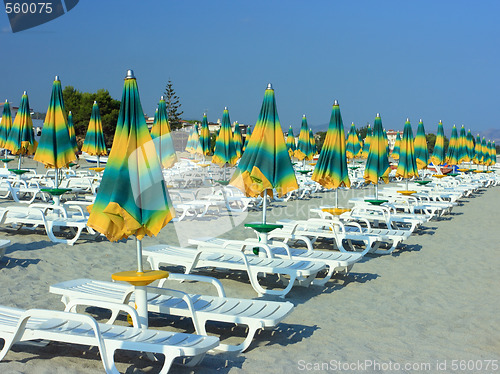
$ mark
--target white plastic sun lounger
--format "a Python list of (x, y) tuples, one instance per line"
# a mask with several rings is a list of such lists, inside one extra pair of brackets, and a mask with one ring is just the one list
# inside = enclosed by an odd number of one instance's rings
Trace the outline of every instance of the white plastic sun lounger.
[[(289, 302), (283, 302), (247, 299), (227, 298), (221, 283), (216, 279), (204, 276), (188, 274), (176, 274), (170, 273), (168, 279), (180, 281), (199, 281), (211, 283), (216, 287), (218, 296), (213, 296), (194, 294), (188, 294), (179, 291), (163, 288), (164, 284), (160, 283), (160, 287), (148, 287), (148, 311), (157, 313), (191, 318), (197, 334), (206, 335), (206, 324), (210, 321), (245, 325), (249, 328), (247, 335), (243, 342), (237, 345), (221, 344), (215, 349), (225, 351), (239, 352), (247, 350), (256, 332), (260, 329), (274, 328), (287, 316), (293, 311), (293, 304)], [(134, 305), (134, 288), (125, 284), (84, 279), (79, 279), (60, 283), (50, 287), (50, 292), (62, 295), (62, 302), (67, 306), (72, 304), (74, 299), (102, 300), (112, 302)], [(108, 323), (113, 323), (118, 314), (112, 315)]]
[[(312, 218), (308, 220), (293, 220), (283, 219), (276, 222), (283, 225), (283, 229), (277, 229), (269, 234), (269, 238), (292, 238), (292, 235), (309, 237), (313, 243), (319, 238), (326, 239), (332, 239), (335, 243), (339, 251), (348, 253), (357, 252), (363, 256), (368, 253), (379, 254), (390, 254), (396, 247), (392, 239), (385, 235), (380, 235), (365, 233), (359, 225), (355, 222), (350, 222), (345, 224), (339, 221)], [(361, 250), (354, 246), (353, 241), (364, 242), (365, 248)], [(380, 245), (388, 242), (392, 243), (391, 249), (379, 249)], [(344, 240), (349, 244), (348, 249), (344, 245)], [(353, 231), (347, 230), (348, 227), (352, 227)]]
[[(192, 357), (191, 365), (201, 361), (207, 351), (216, 347), (219, 341), (217, 337), (187, 334), (145, 329), (141, 329), (136, 310), (128, 305), (99, 302), (95, 302), (94, 305), (113, 310), (123, 310), (131, 316), (135, 327), (128, 327), (97, 323), (95, 319), (87, 315), (58, 311), (37, 309), (23, 310), (15, 308), (0, 306), (0, 339), (4, 340), (3, 348), (0, 352), (0, 362), (14, 344), (26, 341), (45, 340), (98, 347), (103, 365), (106, 373), (119, 374), (114, 362), (114, 354), (116, 350), (125, 350), (161, 354), (165, 355), (165, 361), (160, 373), (164, 374), (168, 372), (173, 360), (178, 357)], [(79, 303), (86, 303), (82, 299)]]
[[(331, 279), (332, 275), (336, 272), (343, 272), (347, 273), (353, 266), (358, 261), (363, 257), (357, 253), (347, 253), (313, 250), (297, 248), (290, 248), (285, 242), (275, 241), (271, 241), (267, 244), (270, 251), (274, 257), (289, 259), (296, 261), (303, 261), (303, 260), (325, 264), (328, 268), (328, 274), (322, 279), (316, 278), (312, 283), (318, 285), (323, 285)], [(209, 237), (202, 237), (204, 238), (189, 239), (189, 243), (198, 246), (198, 248), (209, 247), (232, 248), (237, 250), (252, 249), (256, 247), (265, 245), (255, 238), (249, 239), (243, 241)], [(294, 238), (303, 241), (309, 246), (312, 242), (306, 237)]]
[(10, 245), (10, 240), (0, 240), (0, 258), (1, 260), (6, 251), (7, 246)]
[[(186, 275), (195, 269), (207, 267), (216, 269), (220, 268), (243, 271), (247, 273), (252, 286), (259, 296), (265, 295), (273, 295), (284, 297), (291, 289), (296, 281), (300, 286), (309, 286), (319, 272), (326, 269), (326, 264), (306, 261), (296, 261), (284, 259), (272, 258), (272, 253), (267, 253), (267, 257), (262, 257), (246, 254), (242, 250), (228, 249), (223, 249), (215, 247), (191, 248), (186, 248), (164, 245), (156, 245), (143, 249), (143, 255), (147, 256), (147, 260), (150, 264), (152, 269), (158, 270), (161, 263), (184, 266)], [(267, 289), (261, 286), (258, 278), (259, 274), (270, 274), (287, 275), (291, 278), (285, 288), (281, 290)]]

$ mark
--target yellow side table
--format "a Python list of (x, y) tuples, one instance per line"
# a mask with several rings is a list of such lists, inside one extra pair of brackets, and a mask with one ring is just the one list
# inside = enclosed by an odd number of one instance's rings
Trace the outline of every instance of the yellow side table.
[(112, 274), (112, 279), (118, 281), (123, 281), (132, 284), (135, 288), (135, 301), (140, 324), (142, 328), (148, 328), (147, 288), (148, 285), (156, 280), (167, 278), (169, 274), (167, 271), (155, 270), (147, 270), (143, 272), (131, 271), (124, 271)]

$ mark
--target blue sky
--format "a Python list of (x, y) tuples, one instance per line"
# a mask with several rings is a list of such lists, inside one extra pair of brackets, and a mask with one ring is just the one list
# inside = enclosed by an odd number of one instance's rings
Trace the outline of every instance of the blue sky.
[(297, 133), (304, 113), (315, 130), (326, 130), (334, 99), (339, 100), (345, 127), (354, 122), (358, 127), (372, 122), (379, 111), (386, 129), (402, 129), (408, 116), (415, 132), (419, 118), (423, 119), (427, 132), (435, 132), (440, 119), (448, 133), (453, 125), (464, 125), (475, 133), (499, 129), (498, 92), (500, 85), (500, 21), (500, 2), (495, 0), (469, 1), (297, 1), (293, 0), (217, 1), (115, 1), (82, 0), (75, 8), (62, 17), (32, 29), (12, 34), (5, 11), (0, 12), (1, 77), (0, 100), (8, 99), (17, 107), (23, 91), (27, 89), (33, 110), (45, 111), (50, 98), (52, 80), (56, 74), (60, 76), (63, 86), (72, 85), (78, 90), (94, 92), (100, 88), (108, 89), (114, 98), (120, 100), (126, 69), (134, 69), (137, 78), (144, 111), (151, 116), (170, 77), (181, 100), (185, 119), (200, 119), (206, 110), (210, 121), (217, 121), (227, 105), (232, 120), (252, 125), (256, 122), (267, 83), (271, 82), (275, 90), (279, 116), (284, 130), (291, 124)]

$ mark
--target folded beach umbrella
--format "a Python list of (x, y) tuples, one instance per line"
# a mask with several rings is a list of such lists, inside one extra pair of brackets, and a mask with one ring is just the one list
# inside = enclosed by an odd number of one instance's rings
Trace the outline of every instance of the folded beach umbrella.
[(389, 156), (390, 149), (389, 151), (389, 144), (387, 134), (385, 129), (383, 129), (383, 134), (386, 144), (386, 152)]
[(435, 143), (432, 155), (430, 161), (435, 165), (441, 165), (445, 163), (444, 137), (444, 130), (443, 126), (442, 121), (439, 121)]
[(455, 166), (453, 165), (458, 165), (459, 149), (458, 134), (457, 129), (455, 124), (452, 129), (451, 137), (449, 142), (447, 154), (446, 158), (446, 162), (450, 165)]
[(316, 143), (314, 135), (311, 128), (309, 128), (309, 132), (310, 146), (310, 150), (312, 153), (312, 158), (317, 152)]
[(74, 149), (71, 142), (68, 127), (66, 112), (64, 105), (60, 79), (56, 76), (53, 84), (51, 96), (44, 123), (40, 139), (34, 156), (34, 160), (41, 162), (48, 168), (56, 168), (55, 179), (56, 189), (59, 183), (57, 169), (65, 167), (71, 162), (76, 160)]
[(362, 157), (364, 158), (368, 158), (368, 156), (370, 148), (370, 143), (373, 132), (371, 126), (368, 124), (367, 128), (366, 137), (365, 136), (364, 143), (362, 153)]
[(188, 139), (186, 144), (185, 151), (194, 154), (196, 150), (197, 144), (199, 141), (198, 131), (197, 130), (196, 125), (193, 125), (189, 133)]
[(370, 147), (365, 169), (364, 176), (365, 182), (374, 184), (376, 189), (376, 197), (378, 200), (378, 182), (381, 178), (385, 183), (389, 183), (389, 178), (390, 168), (386, 151), (385, 141), (383, 137), (383, 130), (381, 118), (378, 113), (374, 122), (373, 134), (370, 138)]
[(348, 135), (347, 139), (346, 148), (346, 157), (349, 159), (353, 159), (358, 156), (361, 150), (361, 146), (359, 140), (356, 130), (354, 122), (352, 122), (351, 125)]
[(396, 177), (406, 178), (406, 190), (408, 190), (408, 180), (415, 177), (418, 177), (418, 173), (417, 162), (415, 155), (414, 148), (414, 140), (410, 122), (409, 119), (407, 119), (404, 126), (403, 135), (400, 145), (400, 156), (398, 166), (396, 170)]
[(158, 156), (162, 167), (166, 169), (172, 167), (177, 161), (177, 157), (168, 120), (168, 116), (167, 112), (166, 103), (163, 96), (161, 96), (155, 115), (155, 121), (151, 129), (151, 134), (155, 147)]
[(107, 152), (104, 137), (100, 112), (98, 105), (96, 101), (94, 101), (90, 120), (86, 135), (83, 144), (82, 148), (82, 152), (85, 152), (90, 155), (97, 156), (97, 167), (100, 167), (100, 156), (106, 156)]
[(495, 143), (493, 140), (491, 143), (490, 157), (491, 159), (491, 166), (493, 166), (495, 165), (497, 160), (496, 159), (496, 148)]
[(305, 160), (310, 161), (313, 157), (313, 152), (311, 148), (310, 133), (307, 122), (307, 119), (305, 113), (302, 118), (301, 128), (299, 134), (296, 150), (294, 152), (294, 157), (301, 161)]
[(0, 125), (0, 148), (5, 148), (5, 144), (6, 144), (9, 133), (12, 126), (12, 119), (10, 106), (7, 100), (6, 100), (3, 107), (3, 111), (1, 120)]
[(344, 129), (338, 101), (336, 99), (333, 106), (329, 125), (325, 139), (316, 165), (313, 172), (311, 179), (317, 182), (327, 189), (335, 189), (336, 193), (336, 209), (338, 206), (338, 187), (350, 187), (350, 182), (348, 172), (346, 154), (346, 145)]
[(200, 132), (200, 141), (204, 156), (208, 155), (210, 152), (210, 134), (207, 117), (206, 113), (204, 113)]
[(76, 135), (74, 127), (72, 111), (69, 111), (68, 118), (68, 129), (70, 137), (71, 144), (75, 153), (78, 152), (78, 148), (76, 139)]
[(248, 126), (246, 129), (246, 133), (244, 145), (242, 150), (245, 151), (248, 145), (248, 143), (250, 139), (252, 132), (250, 127)]
[(241, 156), (243, 144), (242, 139), (241, 131), (238, 122), (236, 122), (233, 134), (233, 141), (235, 145), (235, 149), (237, 157), (240, 158)]
[(286, 144), (290, 157), (292, 157), (296, 149), (295, 138), (293, 131), (292, 126), (290, 126), (288, 132), (286, 140)]
[(428, 166), (429, 160), (429, 155), (424, 125), (422, 120), (420, 120), (418, 126), (417, 131), (414, 142), (415, 156), (417, 164), (418, 169), (422, 169)]
[(460, 133), (458, 139), (458, 164), (460, 164), (463, 162), (469, 162), (470, 160), (468, 156), (467, 149), (467, 136), (466, 131), (464, 125), (462, 125), (460, 131)]
[(37, 143), (34, 138), (33, 127), (30, 111), (28, 95), (25, 91), (22, 97), (21, 102), (4, 147), (14, 155), (19, 155), (18, 169), (21, 169), (21, 163), (22, 155), (30, 155), (34, 153), (37, 147)]
[(467, 153), (469, 160), (469, 162), (472, 162), (474, 158), (475, 153), (474, 150), (474, 141), (470, 128), (467, 133), (466, 139), (467, 139), (466, 145)]
[(401, 139), (400, 134), (401, 133), (397, 132), (396, 138), (393, 150), (392, 149), (391, 157), (395, 160), (399, 160), (400, 154), (400, 149)]
[(479, 134), (478, 133), (475, 142), (474, 155), (473, 162), (476, 164), (480, 164), (481, 154), (482, 150), (481, 141)]
[(234, 143), (232, 137), (232, 133), (229, 114), (227, 107), (224, 110), (220, 129), (218, 135), (216, 139), (216, 143), (213, 157), (212, 158), (212, 163), (216, 163), (220, 166), (225, 166), (226, 164), (233, 165), (235, 164), (238, 158), (236, 152)]
[[(88, 208), (90, 214), (87, 225), (102, 233), (111, 241), (117, 241), (133, 235), (137, 238), (137, 272), (125, 272), (127, 276), (114, 277), (115, 280), (134, 279), (144, 279), (146, 274), (158, 276), (158, 272), (147, 272), (143, 270), (142, 259), (142, 239), (145, 235), (154, 236), (173, 218), (174, 212), (163, 177), (161, 165), (152, 139), (148, 130), (140, 101), (137, 83), (132, 70), (128, 70), (125, 80), (119, 114), (114, 138), (107, 164), (94, 204)], [(147, 298), (146, 283), (136, 284), (136, 303), (141, 322), (147, 327)]]
[(481, 143), (481, 158), (480, 160), (482, 165), (487, 166), (488, 166), (489, 162), (489, 149), (488, 151), (487, 143), (485, 137), (483, 137)]
[(491, 166), (493, 165), (492, 154), (492, 144), (491, 140), (488, 140), (487, 145), (486, 154), (487, 152), (487, 159), (486, 164), (487, 166)]
[(278, 115), (274, 92), (270, 83), (266, 90), (259, 116), (246, 149), (231, 179), (230, 184), (240, 189), (247, 196), (256, 197), (260, 195), (264, 196), (263, 217), (263, 223), (266, 222), (267, 193), (272, 197), (274, 188), (280, 197), (299, 188), (285, 142)]

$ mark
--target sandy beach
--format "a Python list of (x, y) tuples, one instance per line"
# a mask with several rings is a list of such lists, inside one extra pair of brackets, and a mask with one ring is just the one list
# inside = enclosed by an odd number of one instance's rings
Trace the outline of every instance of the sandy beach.
[[(243, 354), (210, 353), (195, 369), (174, 365), (170, 373), (236, 373), (363, 372), (396, 372), (403, 373), (426, 372), (498, 372), (500, 363), (500, 271), (498, 215), (500, 207), (500, 187), (490, 187), (461, 202), (450, 215), (426, 224), (423, 230), (409, 238), (400, 249), (387, 256), (367, 256), (345, 276), (338, 276), (324, 287), (293, 288), (286, 299), (295, 305), (294, 312), (274, 330), (267, 330), (257, 334), (249, 350)], [(48, 292), (49, 286), (62, 281), (79, 278), (89, 278), (109, 281), (113, 272), (135, 269), (135, 240), (131, 238), (125, 242), (111, 243), (102, 237), (95, 240), (80, 240), (73, 246), (51, 243), (43, 232), (17, 231), (0, 228), (0, 239), (10, 239), (11, 243), (0, 263), (0, 297), (2, 305), (24, 308), (64, 309), (59, 297)], [(96, 347), (89, 350), (82, 346), (52, 343), (44, 347), (17, 345), (0, 364), (0, 373), (11, 374), (72, 373), (104, 373)], [(261, 210), (255, 210), (236, 217), (224, 216), (218, 220), (213, 217), (180, 225), (168, 224), (156, 238), (144, 238), (144, 246), (163, 243), (177, 245), (189, 236), (219, 235), (225, 238), (243, 238), (255, 235), (241, 224), (260, 220)], [(309, 209), (334, 202), (334, 192), (314, 194), (310, 199), (274, 203), (268, 213), (268, 221), (284, 218), (309, 218)], [(257, 298), (245, 275), (211, 273), (221, 280), (229, 297)], [(156, 373), (161, 366), (129, 353), (119, 353), (116, 358), (118, 370), (127, 373)], [(163, 319), (153, 316), (150, 321), (151, 328), (193, 332), (190, 322), (179, 318)], [(371, 194), (372, 187), (340, 192), (340, 203), (345, 204), (350, 197)], [(196, 292), (212, 292), (209, 287), (192, 284), (174, 285), (180, 289)], [(217, 332), (228, 338), (233, 334), (241, 336), (242, 331), (221, 328)], [(100, 319), (102, 312), (91, 309), (91, 313)], [(13, 203), (9, 200), (0, 200), (0, 207)]]

